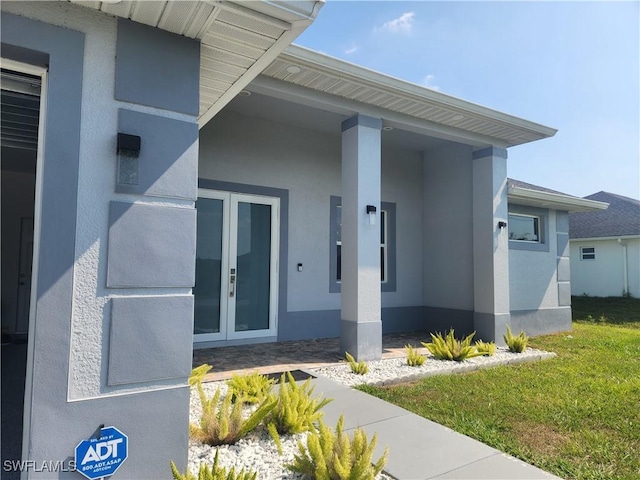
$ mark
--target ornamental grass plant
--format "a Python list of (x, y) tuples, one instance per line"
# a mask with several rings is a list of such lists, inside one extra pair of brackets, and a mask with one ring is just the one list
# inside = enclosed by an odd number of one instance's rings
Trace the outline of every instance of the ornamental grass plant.
[(351, 438), (343, 431), (344, 419), (341, 415), (334, 432), (320, 420), (317, 431), (312, 431), (308, 436), (305, 444), (298, 442), (298, 452), (294, 458), (293, 463), (287, 465), (287, 469), (293, 472), (301, 474), (306, 478), (318, 480), (373, 480), (382, 470), (387, 461), (388, 449), (386, 449), (381, 457), (373, 464), (373, 454), (377, 441), (375, 433), (369, 443), (365, 431), (357, 427)]
[(451, 360), (460, 362), (466, 359), (481, 355), (471, 343), (475, 333), (475, 331), (462, 340), (455, 339), (454, 329), (451, 329), (444, 337), (441, 333), (431, 334), (432, 342), (429, 343), (421, 342), (423, 346), (429, 350), (435, 358), (443, 360)]
[(420, 366), (424, 364), (426, 357), (420, 353), (410, 345), (405, 345), (405, 349), (407, 357), (407, 365), (412, 366)]

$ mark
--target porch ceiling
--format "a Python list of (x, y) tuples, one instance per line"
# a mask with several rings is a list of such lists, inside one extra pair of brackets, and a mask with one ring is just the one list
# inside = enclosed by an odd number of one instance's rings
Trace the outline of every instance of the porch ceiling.
[[(273, 122), (307, 129), (319, 132), (335, 135), (341, 135), (341, 124), (348, 116), (302, 104), (258, 93), (249, 84), (248, 89), (253, 93), (249, 96), (239, 96), (232, 100), (225, 110), (231, 111)], [(382, 147), (391, 147), (420, 152), (439, 147), (452, 142), (439, 138), (431, 137), (421, 134), (399, 129), (382, 132)]]
[(481, 106), (435, 91), (391, 77), (297, 46), (291, 46), (266, 68), (263, 75), (302, 87), (344, 98), (415, 118), (495, 139), (506, 146), (513, 146), (553, 136), (557, 130)]
[(153, 1), (136, 0), (114, 1), (68, 0), (73, 3), (98, 10), (108, 14), (128, 19), (201, 41), (200, 94), (200, 106), (199, 125), (204, 125), (233, 98), (305, 29), (313, 22), (322, 4), (322, 0), (315, 1), (230, 1), (208, 0), (179, 1), (175, 0)]

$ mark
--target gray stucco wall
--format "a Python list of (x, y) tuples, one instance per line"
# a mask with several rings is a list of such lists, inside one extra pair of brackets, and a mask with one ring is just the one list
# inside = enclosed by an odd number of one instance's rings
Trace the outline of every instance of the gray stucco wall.
[(567, 212), (509, 204), (509, 212), (535, 215), (542, 219), (541, 245), (529, 246), (525, 243), (510, 242), (509, 251), (510, 297), (512, 327), (514, 331), (524, 330), (528, 334), (533, 336), (562, 331), (571, 330), (571, 316), (570, 297), (562, 291), (568, 287), (570, 280), (568, 265), (568, 216)]
[[(512, 241), (509, 250), (510, 296), (511, 310), (529, 310), (558, 307), (558, 292), (556, 271), (557, 261), (556, 216), (555, 210), (545, 210), (548, 220), (546, 224), (547, 230), (544, 234), (544, 243), (548, 251), (514, 249)], [(530, 212), (516, 205), (509, 204), (509, 212)]]
[[(288, 269), (279, 273), (286, 276), (287, 311), (279, 311), (279, 339), (302, 338), (308, 332), (310, 337), (337, 336), (335, 312), (340, 310), (340, 294), (329, 292), (330, 266), (329, 262), (330, 196), (341, 196), (341, 140), (339, 135), (332, 135), (250, 117), (231, 111), (223, 111), (201, 130), (199, 172), (200, 178), (246, 185), (263, 186), (287, 190), (289, 194), (288, 243)], [(422, 265), (416, 259), (421, 257), (422, 239), (421, 201), (422, 197), (422, 159), (415, 153), (382, 147), (382, 201), (396, 203), (396, 261), (397, 267), (396, 292), (382, 292), (383, 328), (394, 328), (391, 324), (401, 322), (388, 317), (388, 326), (384, 325), (384, 309), (398, 307), (422, 307)], [(420, 316), (412, 310), (412, 321), (420, 322)], [(297, 263), (303, 263), (303, 272), (297, 272)]]
[(424, 204), (423, 231), (424, 298), (425, 306), (473, 312), (474, 307), (473, 272), (473, 228), (472, 205), (473, 182), (472, 173), (471, 148), (463, 145), (453, 144), (425, 154), (424, 167)]
[(530, 336), (534, 336), (571, 330), (572, 320), (571, 307), (548, 308), (537, 310), (520, 310), (511, 312), (511, 327), (514, 332), (524, 331)]
[[(117, 473), (123, 478), (170, 478), (167, 460), (174, 459), (182, 470), (186, 464), (189, 393), (185, 380), (190, 368), (192, 311), (190, 285), (163, 283), (163, 289), (137, 282), (125, 289), (111, 289), (106, 287), (111, 202), (152, 205), (159, 210), (171, 207), (193, 212), (193, 200), (116, 194), (116, 135), (118, 131), (118, 112), (121, 107), (155, 116), (169, 118), (195, 125), (195, 116), (164, 110), (117, 102), (114, 97), (116, 72), (140, 67), (135, 63), (116, 66), (117, 19), (67, 2), (2, 2), (2, 26), (3, 55), (26, 62), (49, 63), (48, 101), (42, 201), (42, 225), (37, 293), (37, 315), (31, 326), (29, 350), (32, 377), (28, 376), (26, 422), (28, 441), (23, 457), (37, 462), (69, 459), (79, 441), (90, 437), (100, 423), (120, 427), (129, 437), (129, 458)], [(176, 307), (161, 309), (152, 320), (141, 318), (135, 307), (138, 297), (152, 302), (155, 297)], [(110, 346), (116, 355), (119, 348), (144, 359), (148, 348), (156, 352), (155, 372), (147, 371), (144, 363), (130, 357), (125, 368), (122, 358), (109, 357)], [(138, 46), (153, 52), (156, 44), (137, 36)], [(133, 248), (143, 255), (155, 240), (150, 238)], [(165, 62), (150, 69), (159, 76), (165, 69), (178, 70)], [(181, 223), (182, 231), (195, 238), (195, 214), (190, 228)], [(192, 136), (187, 155), (197, 156), (196, 136)], [(171, 342), (172, 356), (156, 354)], [(31, 473), (30, 478), (48, 478), (50, 473)], [(191, 176), (191, 185), (196, 185), (195, 169), (183, 173)], [(63, 473), (57, 478), (77, 478), (77, 473)], [(154, 95), (171, 96), (173, 91), (155, 91)], [(184, 333), (178, 342), (173, 327)], [(172, 315), (180, 311), (179, 323)], [(136, 233), (122, 231), (121, 236)]]

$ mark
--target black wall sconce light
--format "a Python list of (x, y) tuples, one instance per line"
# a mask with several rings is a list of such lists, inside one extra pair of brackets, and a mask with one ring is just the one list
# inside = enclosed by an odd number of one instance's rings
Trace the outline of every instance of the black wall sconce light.
[(499, 229), (503, 229), (507, 227), (507, 222), (503, 221), (499, 221), (498, 223), (498, 227)]
[(368, 214), (369, 218), (369, 224), (371, 225), (375, 225), (376, 211), (377, 211), (376, 206), (372, 205), (367, 205), (366, 208), (366, 213)]
[(141, 137), (139, 136), (122, 133), (118, 133), (117, 138), (117, 154), (118, 162), (117, 183), (121, 185), (138, 185), (139, 181), (139, 157), (141, 146)]

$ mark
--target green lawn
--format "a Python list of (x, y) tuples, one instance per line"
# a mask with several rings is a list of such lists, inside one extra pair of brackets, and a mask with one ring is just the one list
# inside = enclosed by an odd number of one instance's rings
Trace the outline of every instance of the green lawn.
[(579, 479), (640, 479), (640, 299), (599, 299), (580, 297), (574, 299), (576, 317), (583, 317), (573, 324), (573, 332), (539, 337), (531, 340), (531, 347), (557, 352), (558, 358), (546, 361), (501, 367), (460, 375), (430, 377), (415, 383), (384, 388), (364, 386), (363, 390), (479, 440), (564, 478)]

